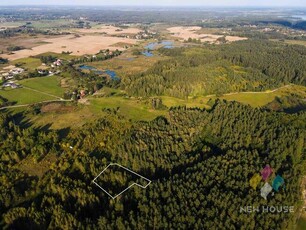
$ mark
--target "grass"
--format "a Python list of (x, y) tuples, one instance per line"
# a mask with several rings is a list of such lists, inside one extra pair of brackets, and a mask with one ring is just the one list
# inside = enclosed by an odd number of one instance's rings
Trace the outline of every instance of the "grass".
[(108, 114), (101, 109), (105, 108), (115, 108), (120, 107), (118, 114), (125, 116), (126, 119), (130, 119), (138, 121), (143, 120), (147, 121), (152, 120), (158, 116), (163, 115), (168, 115), (166, 110), (161, 111), (159, 110), (152, 110), (142, 103), (138, 103), (135, 99), (125, 99), (121, 97), (112, 97), (110, 98), (89, 98), (90, 105), (80, 105), (76, 106), (75, 110), (68, 112), (64, 113), (60, 113), (50, 112), (42, 114), (36, 115), (28, 115), (27, 119), (37, 127), (41, 127), (49, 124), (51, 129), (61, 129), (69, 127), (72, 128), (77, 128), (81, 126), (86, 123), (102, 117)]
[[(33, 91), (29, 89), (23, 88), (16, 89), (10, 89), (0, 90), (0, 96), (1, 96), (7, 99), (11, 102), (16, 102), (16, 105), (19, 105), (36, 103), (48, 100), (56, 100), (56, 98), (45, 94)], [(44, 77), (27, 79), (19, 81), (20, 84), (26, 87), (37, 90), (57, 96), (62, 97), (65, 90), (59, 86), (60, 77), (56, 76), (52, 76), (50, 77)]]
[(43, 29), (58, 28), (63, 26), (72, 25), (73, 25), (72, 21), (67, 19), (59, 19), (55, 20), (46, 20), (32, 21), (31, 27), (32, 25), (34, 28)]
[[(119, 107), (118, 114), (123, 116), (127, 119), (136, 120), (143, 120), (148, 121), (162, 115), (167, 117), (168, 111), (166, 110), (155, 110), (151, 109), (148, 103), (149, 100), (142, 100), (135, 98), (124, 98), (124, 91), (108, 88), (103, 88), (99, 93), (100, 97), (90, 96), (86, 98), (90, 104), (79, 104), (73, 109), (65, 112), (59, 113), (51, 110), (51, 111), (37, 115), (27, 115), (27, 117), (36, 127), (40, 126), (44, 126), (49, 124), (51, 129), (61, 129), (69, 127), (74, 128), (80, 127), (84, 124), (107, 114), (103, 109), (107, 108), (111, 109), (115, 109)], [(236, 101), (256, 107), (263, 106), (272, 101), (273, 101), (276, 96), (288, 95), (292, 93), (298, 94), (306, 97), (306, 87), (300, 86), (292, 85), (274, 92), (271, 91), (259, 93), (240, 93), (229, 95), (225, 95), (219, 98), (231, 101)], [(207, 104), (210, 99), (216, 99), (216, 96), (191, 97), (186, 100), (166, 96), (162, 96), (163, 103), (168, 107), (181, 106), (205, 108), (209, 108), (208, 104)], [(46, 87), (46, 91), (51, 85), (55, 86), (58, 81), (58, 77), (54, 76), (52, 77), (47, 77), (45, 81), (41, 78), (27, 80), (26, 84), (32, 87), (36, 87), (41, 88)], [(37, 95), (41, 101), (42, 95)], [(17, 94), (14, 98), (18, 98)]]
[(220, 97), (220, 99), (224, 99), (230, 101), (237, 101), (243, 104), (247, 104), (252, 106), (253, 107), (258, 107), (263, 106), (273, 101), (276, 96), (280, 96), (280, 94), (274, 93), (265, 93), (255, 94), (249, 93), (243, 94), (239, 93), (241, 94), (229, 95)]
[(12, 89), (0, 90), (0, 96), (1, 96), (7, 99), (11, 102), (16, 102), (16, 105), (30, 104), (39, 102), (47, 100), (53, 100), (56, 98), (46, 95), (23, 88), (18, 88), (20, 89)]
[(40, 59), (36, 58), (29, 57), (27, 58), (23, 58), (15, 60), (10, 63), (13, 65), (20, 64), (22, 68), (25, 68), (32, 71), (36, 69), (43, 64), (41, 63)]
[(247, 104), (252, 106), (253, 107), (260, 107), (265, 105), (271, 102), (277, 97), (288, 95), (292, 93), (298, 94), (302, 96), (306, 97), (306, 87), (302, 86), (294, 85), (290, 85), (289, 87), (283, 88), (274, 92), (270, 91), (258, 93), (240, 93), (229, 95), (225, 95), (220, 97), (220, 99), (224, 99), (230, 101), (237, 101), (243, 104)]
[(60, 77), (56, 76), (48, 76), (46, 77), (42, 77), (26, 79), (19, 81), (20, 84), (33, 89), (37, 90), (54, 95), (60, 97), (62, 97), (65, 90), (64, 89), (60, 87)]
[(66, 60), (68, 61), (77, 57), (78, 56), (76, 56), (69, 54), (58, 53), (52, 52), (46, 52), (48, 53), (43, 53), (36, 56), (54, 56), (60, 59)]
[(136, 120), (151, 120), (161, 115), (166, 115), (168, 111), (154, 110), (150, 108), (149, 107), (149, 106), (142, 102), (137, 100), (138, 99), (126, 99), (122, 97), (114, 97), (106, 98), (108, 97), (105, 97), (101, 98), (91, 98), (90, 101), (90, 110), (94, 113), (96, 113), (100, 111), (105, 108), (115, 108), (119, 107), (119, 113), (129, 119)]
[(96, 68), (102, 70), (108, 69), (113, 70), (117, 73), (119, 77), (138, 73), (143, 72), (155, 64), (156, 62), (166, 58), (158, 56), (148, 57), (141, 55), (130, 61), (128, 60), (124, 60), (122, 59), (134, 57), (133, 56), (130, 52), (127, 52), (122, 55), (121, 55), (117, 58), (110, 59), (110, 60), (95, 62), (84, 63), (84, 64), (95, 67)]
[(163, 104), (167, 106), (168, 108), (173, 107), (179, 106), (194, 107), (204, 108), (208, 108), (207, 102), (208, 102), (210, 98), (204, 97), (187, 98), (189, 99), (187, 100), (182, 99), (166, 96), (162, 96), (161, 99), (162, 97)]
[(300, 45), (306, 46), (306, 41), (296, 40), (285, 40), (285, 43), (289, 44)]

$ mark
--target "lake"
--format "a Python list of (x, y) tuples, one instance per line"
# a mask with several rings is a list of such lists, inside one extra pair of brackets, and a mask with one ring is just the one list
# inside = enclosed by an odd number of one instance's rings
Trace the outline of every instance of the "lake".
[(94, 67), (86, 65), (82, 65), (78, 67), (83, 70), (88, 70), (93, 71), (97, 74), (102, 74), (100, 75), (104, 74), (108, 75), (111, 79), (115, 80), (119, 80), (120, 79), (117, 75), (116, 72), (115, 72), (111, 70), (106, 70), (104, 71), (98, 70)]
[(165, 41), (149, 43), (148, 45), (144, 47), (147, 50), (141, 53), (143, 54), (143, 55), (147, 57), (153, 57), (154, 55), (151, 51), (156, 49), (158, 47), (162, 47), (167, 49), (171, 49), (175, 46), (172, 45), (175, 44), (171, 41), (166, 41), (165, 39)]
[(157, 42), (149, 43), (146, 47), (145, 45), (145, 49), (149, 50), (153, 50), (156, 49), (157, 46), (161, 46), (161, 47), (169, 49), (173, 48), (173, 42), (171, 41), (160, 41), (162, 42)]
[(80, 65), (79, 68), (83, 70), (96, 70), (96, 68), (91, 66), (85, 65)]

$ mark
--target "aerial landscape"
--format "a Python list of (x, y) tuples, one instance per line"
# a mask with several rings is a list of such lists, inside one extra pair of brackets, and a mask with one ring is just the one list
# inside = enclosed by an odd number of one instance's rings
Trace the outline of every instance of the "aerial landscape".
[(246, 1), (192, 1), (188, 4), (182, 1), (159, 1), (143, 4), (136, 1), (73, 1), (67, 0), (44, 3), (33, 0), (0, 2), (0, 229), (220, 229), (273, 229), (306, 230), (306, 3), (299, 1), (258, 1), (257, 7)]

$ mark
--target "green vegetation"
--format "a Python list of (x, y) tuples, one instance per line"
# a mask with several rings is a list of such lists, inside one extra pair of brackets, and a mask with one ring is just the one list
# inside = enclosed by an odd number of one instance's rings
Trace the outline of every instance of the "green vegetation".
[[(96, 121), (69, 132), (68, 136), (60, 138), (55, 131), (46, 132), (31, 128), (23, 129), (13, 124), (10, 117), (2, 116), (0, 137), (2, 142), (0, 168), (3, 173), (1, 179), (0, 203), (2, 218), (1, 227), (17, 229), (21, 227), (34, 228), (87, 228), (120, 229), (124, 227), (132, 229), (163, 229), (167, 228), (200, 229), (209, 229), (212, 225), (216, 228), (263, 229), (290, 229), (294, 223), (295, 213), (256, 213), (252, 215), (241, 213), (239, 207), (254, 203), (259, 206), (281, 204), (294, 206), (297, 214), (299, 207), (300, 181), (304, 172), (305, 126), (305, 112), (299, 115), (277, 114), (268, 113), (237, 103), (216, 101), (212, 110), (208, 111), (195, 108), (187, 109), (183, 107), (169, 110), (168, 118), (159, 117), (149, 122), (135, 122), (129, 121), (114, 110), (110, 110), (105, 116)], [(109, 162), (117, 162), (149, 178), (153, 182), (145, 189), (134, 187), (115, 200), (111, 199), (92, 183), (92, 179), (104, 169)], [(273, 168), (275, 173), (279, 174), (286, 180), (286, 188), (282, 187), (274, 196), (269, 195), (267, 202), (259, 194), (262, 181), (255, 191), (250, 187), (249, 180), (267, 164)], [(104, 183), (115, 188), (117, 183), (124, 184), (123, 178), (111, 174)], [(31, 160), (35, 166), (40, 172), (29, 170)], [(42, 165), (47, 168), (41, 170)], [(52, 162), (47, 163), (45, 158)]]
[(54, 95), (62, 98), (65, 90), (60, 86), (60, 77), (53, 75), (55, 76), (40, 77), (28, 79), (26, 79), (19, 81), (20, 84), (29, 88), (33, 89), (46, 93)]
[(161, 49), (160, 52), (171, 57), (170, 59), (158, 62), (151, 68), (144, 73), (132, 75), (122, 79), (122, 87), (126, 90), (129, 95), (144, 96), (153, 96), (155, 95), (176, 97), (186, 99), (190, 96), (197, 96), (213, 94), (221, 95), (225, 93), (247, 91), (262, 91), (280, 87), (292, 83), (302, 85), (306, 85), (306, 79), (304, 74), (306, 70), (306, 62), (304, 61), (306, 53), (306, 48), (299, 46), (289, 46), (274, 42), (255, 40), (247, 40), (234, 43), (216, 46), (207, 46), (204, 48), (198, 48), (188, 49), (180, 48), (169, 50)]
[(56, 100), (56, 98), (37, 92), (35, 92), (29, 89), (24, 88), (21, 88), (17, 89), (10, 89), (0, 90), (0, 96), (4, 97), (5, 98), (9, 101), (17, 105), (31, 104), (48, 100)]
[(6, 89), (0, 90), (0, 95), (8, 100), (8, 102), (15, 104), (13, 105), (18, 105), (31, 104), (45, 101), (50, 100), (57, 100), (61, 97), (63, 97), (64, 89), (60, 87), (60, 78), (57, 76), (50, 76), (48, 77), (44, 77), (28, 79), (20, 80), (19, 83), (25, 88), (10, 89)]
[[(223, 21), (219, 14), (208, 12), (185, 12), (163, 11), (133, 12), (133, 18), (129, 11), (72, 10), (67, 20), (67, 9), (51, 8), (43, 12), (36, 8), (37, 20), (33, 20), (33, 12), (19, 9), (17, 17), (12, 9), (0, 10), (2, 20), (19, 20), (22, 26), (17, 28), (1, 29), (0, 36), (3, 40), (25, 36), (39, 39), (48, 35), (64, 35), (70, 33), (82, 37), (80, 32), (70, 28), (87, 28), (93, 25), (97, 28), (105, 24), (112, 24), (124, 28), (129, 22), (146, 31), (157, 31), (156, 35), (138, 35), (149, 39), (126, 51), (97, 50), (95, 55), (73, 56), (68, 51), (60, 54), (50, 52), (13, 61), (0, 58), (0, 64), (12, 64), (27, 70), (19, 76), (0, 79), (1, 84), (15, 79), (23, 87), (18, 89), (0, 88), (0, 107), (17, 105), (0, 111), (0, 229), (240, 229), (285, 230), (294, 228), (305, 229), (305, 217), (302, 213), (302, 190), (305, 190), (306, 142), (306, 49), (304, 45), (305, 34), (298, 30), (291, 33), (294, 28), (304, 29), (305, 24), (298, 22), (274, 20), (269, 11), (268, 19), (263, 16), (250, 19), (238, 10), (233, 17), (228, 11)], [(111, 162), (116, 162), (152, 180), (151, 184), (145, 189), (135, 186), (113, 200), (91, 181)], [(199, 25), (205, 27), (198, 32), (222, 35), (216, 44), (205, 44), (191, 38), (183, 44), (176, 39), (174, 49), (156, 48), (153, 57), (142, 56), (145, 42), (153, 41), (152, 36), (158, 40), (173, 39), (166, 28), (175, 25)], [(250, 179), (267, 165), (273, 167), (273, 174), (267, 181), (270, 185), (276, 175), (283, 176), (285, 183), (278, 192), (270, 193), (266, 201), (260, 195), (260, 188), (266, 183), (261, 180), (255, 190), (250, 185)], [(115, 168), (97, 180), (108, 192), (115, 193), (122, 191), (135, 178), (119, 168)], [(242, 213), (241, 206), (294, 206), (294, 213), (264, 212)], [(2, 45), (12, 51), (35, 45), (28, 41), (20, 44), (12, 39), (11, 43)], [(225, 42), (227, 35), (247, 36), (250, 40), (235, 42)], [(37, 68), (55, 71), (58, 75), (42, 77)], [(101, 71), (113, 70), (119, 78), (114, 79)], [(80, 70), (80, 64), (94, 66), (97, 70)], [(62, 60), (61, 65), (50, 68), (51, 63), (58, 59)], [(124, 42), (115, 46), (126, 46)]]
[(301, 217), (298, 221), (297, 223), (296, 230), (302, 230), (306, 229), (306, 218), (305, 217)]
[(33, 71), (38, 68), (38, 67), (42, 65), (41, 61), (37, 58), (34, 58), (30, 57), (28, 58), (24, 58), (15, 60), (11, 62), (14, 65), (18, 65), (16, 66), (22, 67), (28, 70)]
[(7, 51), (18, 51), (21, 50), (26, 48), (22, 46), (9, 46), (7, 49)]

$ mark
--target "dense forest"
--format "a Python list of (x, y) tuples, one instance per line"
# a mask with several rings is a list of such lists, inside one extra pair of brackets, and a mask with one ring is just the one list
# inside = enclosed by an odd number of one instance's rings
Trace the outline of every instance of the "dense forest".
[(127, 77), (122, 80), (122, 86), (130, 95), (144, 96), (165, 95), (182, 98), (186, 98), (191, 95), (198, 95), (221, 94), (232, 92), (245, 91), (261, 91), (280, 87), (292, 83), (302, 85), (306, 85), (306, 48), (302, 46), (294, 46), (284, 45), (279, 43), (259, 40), (247, 40), (223, 45), (192, 48), (160, 49), (161, 54), (171, 57), (169, 59), (157, 62), (154, 66), (144, 73)]
[[(269, 112), (232, 102), (226, 102), (217, 100), (210, 110), (180, 107), (170, 109), (167, 117), (159, 117), (149, 122), (132, 122), (112, 112), (92, 123), (84, 125), (83, 128), (71, 130), (65, 137), (54, 131), (44, 131), (32, 128), (23, 128), (15, 124), (12, 116), (1, 114), (0, 147), (0, 168), (1, 172), (0, 183), (1, 189), (0, 193), (1, 227), (11, 229), (98, 229), (280, 229), (291, 229), (299, 212), (300, 184), (305, 164), (305, 143), (306, 113), (291, 114)], [(153, 181), (145, 190), (135, 186), (113, 201), (105, 193), (91, 182), (111, 161), (126, 166)], [(255, 190), (250, 187), (249, 180), (266, 165), (270, 165), (275, 173), (282, 176), (285, 180), (286, 186), (281, 188), (274, 196), (269, 195), (267, 201), (260, 196), (260, 189)], [(296, 213), (240, 213), (240, 207), (249, 205), (281, 205), (294, 206)], [(35, 165), (51, 155), (57, 156), (50, 168), (41, 175), (35, 175)], [(114, 185), (120, 182), (124, 184), (124, 177), (113, 176), (106, 178), (105, 184)], [(34, 173), (30, 174), (20, 166), (27, 162), (29, 167), (34, 167)], [(265, 183), (261, 182), (260, 187)]]

